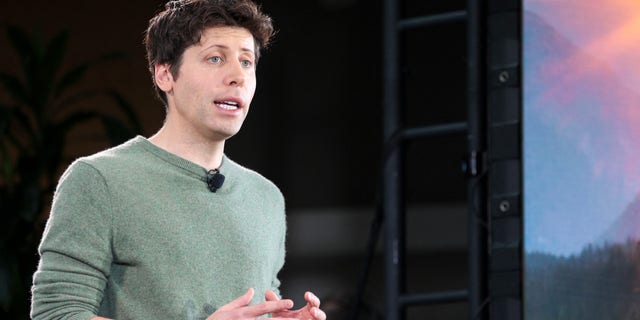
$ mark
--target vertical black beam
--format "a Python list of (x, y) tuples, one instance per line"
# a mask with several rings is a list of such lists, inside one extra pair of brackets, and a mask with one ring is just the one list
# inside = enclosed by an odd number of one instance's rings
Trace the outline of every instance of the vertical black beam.
[[(399, 296), (404, 293), (404, 202), (402, 197), (403, 191), (403, 151), (402, 142), (398, 142), (397, 146), (391, 147), (392, 151), (385, 159), (383, 177), (383, 192), (382, 203), (383, 207), (385, 239), (384, 243), (385, 297), (386, 320), (399, 320), (404, 318), (403, 311), (399, 303)], [(398, 24), (399, 16), (399, 6), (395, 0), (384, 0), (383, 11), (383, 123), (384, 146), (393, 136), (402, 126), (402, 114), (400, 96), (400, 87), (401, 79), (399, 70), (401, 62), (399, 32)]]
[(487, 182), (488, 224), (490, 225), (488, 271), (488, 295), (491, 302), (489, 308), (489, 318), (496, 320), (506, 319), (511, 320), (522, 320), (522, 239), (522, 136), (521, 105), (522, 101), (521, 60), (521, 0), (487, 0), (486, 26), (487, 84)]
[(469, 299), (469, 319), (488, 319), (488, 309), (484, 304), (487, 297), (487, 277), (488, 233), (486, 228), (487, 214), (487, 208), (485, 204), (487, 186), (485, 177), (481, 175), (483, 158), (486, 148), (486, 123), (485, 70), (485, 46), (484, 33), (485, 0), (467, 0), (467, 56), (468, 60), (467, 83), (468, 131), (469, 172), (468, 189), (468, 245)]

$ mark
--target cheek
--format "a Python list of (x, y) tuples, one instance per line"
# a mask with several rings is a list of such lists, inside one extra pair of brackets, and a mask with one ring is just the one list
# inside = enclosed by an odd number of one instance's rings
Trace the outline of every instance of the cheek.
[(256, 87), (255, 82), (250, 89), (249, 92), (250, 99), (251, 98), (253, 97), (255, 93)]
[(207, 88), (207, 83), (212, 83), (208, 80), (204, 80), (200, 81), (196, 81), (189, 83), (189, 85), (186, 92), (187, 96), (187, 98), (192, 100), (194, 101), (198, 101), (206, 98), (207, 94), (210, 90), (211, 89)]
[(254, 94), (256, 89), (256, 80), (254, 76), (253, 78), (249, 79), (247, 86), (248, 90), (250, 96), (253, 97)]

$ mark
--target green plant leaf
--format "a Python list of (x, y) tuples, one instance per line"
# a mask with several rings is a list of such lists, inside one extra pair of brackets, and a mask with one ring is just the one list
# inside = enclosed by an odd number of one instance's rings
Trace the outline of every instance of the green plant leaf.
[(99, 64), (103, 63), (122, 59), (126, 57), (125, 53), (117, 52), (106, 54), (99, 57), (78, 65), (74, 67), (69, 71), (64, 74), (61, 79), (56, 85), (54, 89), (53, 97), (56, 98), (60, 97), (68, 88), (78, 83), (84, 76), (89, 68), (94, 67)]
[[(66, 137), (69, 131), (75, 127), (93, 119), (99, 119), (101, 115), (97, 112), (93, 111), (78, 111), (68, 116), (59, 122), (51, 124), (51, 126), (44, 129), (43, 133), (45, 136), (45, 142), (40, 150), (40, 158), (43, 159), (42, 166), (44, 170), (43, 173), (46, 174), (50, 181), (52, 180), (60, 164), (62, 151), (66, 142)], [(45, 191), (49, 191), (47, 186)]]
[(125, 115), (127, 119), (132, 126), (132, 130), (136, 135), (142, 131), (142, 127), (138, 117), (133, 108), (131, 104), (120, 94), (113, 90), (107, 91), (107, 95), (113, 98), (119, 108)]
[(7, 131), (9, 124), (11, 120), (12, 108), (8, 106), (0, 104), (0, 139), (4, 136)]
[(90, 120), (101, 117), (99, 113), (95, 111), (79, 111), (72, 114), (65, 118), (61, 121), (53, 125), (51, 129), (54, 132), (64, 135), (70, 130), (74, 127), (83, 123)]
[[(37, 94), (38, 72), (39, 72), (38, 63), (41, 59), (43, 49), (40, 37), (36, 36), (32, 38), (23, 30), (14, 26), (9, 26), (7, 29), (7, 35), (12, 46), (17, 53), (20, 59), (24, 77), (24, 90), (27, 97)], [(35, 103), (38, 99), (28, 99), (27, 103)]]
[[(0, 193), (6, 192), (10, 192), (13, 187), (14, 181), (13, 182), (14, 173), (15, 169), (13, 165), (12, 160), (9, 155), (7, 146), (3, 143), (0, 143), (0, 176), (7, 189), (4, 191), (0, 187)], [(0, 203), (0, 208), (3, 208), (5, 205), (5, 203)], [(6, 213), (5, 209), (1, 210)]]
[[(0, 174), (1, 182), (8, 186), (12, 186), (12, 174), (13, 168), (11, 159), (9, 155), (7, 144), (11, 142), (8, 137), (9, 133), (8, 129), (11, 121), (11, 108), (4, 105), (0, 105)], [(0, 203), (0, 207), (3, 207), (2, 203)]]
[(68, 97), (66, 97), (62, 100), (56, 103), (50, 110), (52, 119), (59, 114), (61, 114), (64, 110), (69, 108), (74, 105), (82, 101), (104, 94), (104, 91), (100, 90), (87, 90), (72, 95)]
[(12, 255), (8, 253), (4, 245), (0, 247), (0, 283), (4, 283), (0, 288), (0, 306), (4, 311), (8, 310), (11, 303), (11, 295), (10, 284), (12, 284), (12, 269), (14, 269), (15, 259)]
[(9, 161), (8, 153), (8, 149), (9, 145), (13, 145), (14, 148), (20, 152), (24, 152), (23, 151), (22, 147), (15, 137), (14, 133), (15, 129), (12, 130), (11, 126), (13, 122), (20, 119), (23, 113), (17, 112), (16, 113), (17, 107), (3, 104), (0, 104), (0, 145), (2, 148), (1, 153), (2, 157), (2, 161)]
[(101, 121), (112, 145), (117, 145), (122, 143), (130, 139), (135, 136), (135, 132), (123, 122), (119, 119), (108, 115), (101, 116)]
[(17, 27), (13, 26), (8, 26), (6, 32), (8, 38), (12, 46), (16, 51), (24, 63), (26, 62), (25, 59), (29, 59), (33, 57), (36, 50), (33, 46), (28, 34), (21, 29)]
[[(28, 136), (28, 141), (35, 141), (36, 139), (34, 128), (33, 128), (28, 116), (17, 106), (0, 104), (0, 143), (4, 146), (11, 144), (20, 153), (29, 152), (20, 141), (25, 141), (25, 136)], [(22, 139), (17, 139), (15, 135), (22, 137)], [(6, 149), (2, 152), (7, 152)]]
[(40, 189), (37, 181), (29, 181), (31, 182), (25, 185), (23, 182), (23, 190), (20, 192), (22, 204), (20, 207), (21, 209), (18, 213), (21, 218), (26, 222), (33, 223), (37, 217), (41, 210), (42, 191)]
[(26, 104), (28, 105), (31, 102), (26, 91), (26, 89), (18, 78), (9, 74), (4, 73), (0, 72), (0, 85), (4, 86), (11, 97), (17, 101), (15, 102)]
[(24, 112), (21, 108), (14, 108), (12, 116), (13, 120), (18, 124), (31, 139), (31, 141), (36, 141), (38, 137), (37, 138), (37, 134), (38, 128), (34, 128), (34, 124), (32, 122), (29, 118), (29, 115)]
[(63, 58), (66, 52), (69, 35), (69, 33), (65, 31), (61, 32), (52, 39), (46, 47), (42, 60), (38, 62), (40, 71), (40, 76), (38, 80), (42, 82), (38, 85), (42, 93), (41, 96), (42, 101), (38, 103), (44, 106), (50, 97), (54, 87), (55, 77), (57, 73), (62, 65)]
[(14, 130), (21, 129), (32, 138), (34, 138), (35, 130), (29, 118), (29, 115), (26, 114), (24, 108), (21, 108), (17, 105), (8, 105), (0, 103), (0, 137), (3, 137), (8, 131), (11, 124), (14, 123), (19, 126), (12, 129)]
[[(2, 105), (0, 109), (3, 109), (0, 113), (0, 143), (4, 148), (4, 152), (8, 152), (8, 145), (10, 144), (21, 154), (30, 152), (24, 144), (31, 145), (33, 144), (28, 141), (36, 141), (35, 133), (31, 127), (29, 120), (25, 114), (15, 106), (10, 106)], [(25, 143), (24, 134), (28, 135), (30, 139)], [(22, 137), (22, 139), (16, 139), (17, 135)], [(16, 131), (21, 127), (24, 131)], [(11, 125), (16, 122), (15, 126)]]
[(55, 114), (60, 114), (63, 110), (84, 100), (103, 95), (105, 95), (110, 98), (116, 103), (116, 107), (123, 113), (131, 127), (130, 131), (135, 132), (136, 134), (141, 132), (142, 128), (140, 121), (131, 104), (119, 93), (113, 90), (102, 91), (96, 90), (92, 90), (90, 91), (85, 91), (66, 98), (57, 104), (53, 109)]
[(89, 66), (88, 64), (83, 64), (78, 66), (77, 66), (72, 69), (63, 75), (60, 81), (56, 85), (54, 89), (53, 96), (55, 100), (68, 88), (78, 83), (84, 76)]

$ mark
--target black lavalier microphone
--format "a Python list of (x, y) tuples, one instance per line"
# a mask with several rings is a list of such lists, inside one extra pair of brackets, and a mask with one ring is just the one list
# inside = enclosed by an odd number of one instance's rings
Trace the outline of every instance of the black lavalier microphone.
[(207, 174), (206, 181), (209, 189), (211, 192), (215, 192), (223, 185), (225, 178), (225, 176), (220, 173), (218, 169), (212, 169), (207, 172)]

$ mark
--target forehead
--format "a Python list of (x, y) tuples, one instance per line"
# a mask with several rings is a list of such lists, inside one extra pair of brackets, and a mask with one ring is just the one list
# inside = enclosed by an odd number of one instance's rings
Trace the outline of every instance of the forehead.
[(246, 29), (241, 27), (223, 26), (216, 26), (212, 27), (209, 27), (204, 30), (201, 36), (200, 43), (195, 45), (205, 46), (216, 45), (224, 45), (230, 47), (237, 47), (243, 49), (248, 49), (253, 52), (255, 47), (255, 41), (251, 33)]

